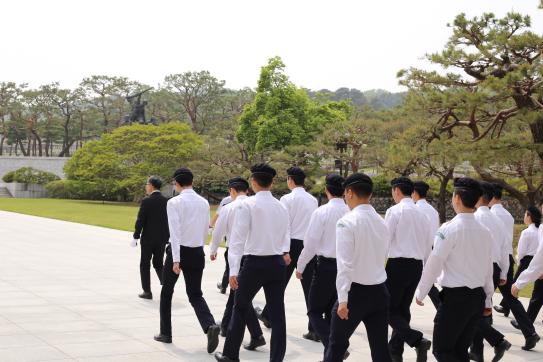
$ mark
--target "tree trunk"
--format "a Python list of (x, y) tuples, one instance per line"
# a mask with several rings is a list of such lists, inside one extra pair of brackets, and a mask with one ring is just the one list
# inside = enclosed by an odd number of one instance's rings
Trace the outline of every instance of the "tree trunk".
[(440, 184), (437, 207), (441, 223), (446, 222), (447, 217), (446, 213), (448, 201), (449, 198), (447, 194), (447, 187), (449, 182), (453, 177), (454, 169), (450, 169), (448, 173), (444, 177), (440, 177)]
[(63, 149), (59, 154), (58, 157), (69, 157), (70, 155), (69, 151), (70, 151), (71, 146), (74, 144), (75, 140), (73, 140), (66, 144), (66, 145)]
[(535, 121), (530, 124), (531, 134), (532, 132), (533, 141), (536, 146), (536, 151), (541, 159), (543, 160), (543, 115), (541, 111), (540, 110), (538, 117)]
[(3, 134), (2, 137), (0, 141), (0, 156), (4, 155), (3, 154), (3, 148), (5, 140), (5, 136)]
[(487, 182), (496, 183), (502, 186), (511, 196), (519, 201), (523, 207), (527, 208), (530, 204), (529, 198), (522, 192), (513, 186), (509, 184), (504, 180), (493, 176), (491, 174), (480, 167), (476, 166), (475, 169), (482, 179)]

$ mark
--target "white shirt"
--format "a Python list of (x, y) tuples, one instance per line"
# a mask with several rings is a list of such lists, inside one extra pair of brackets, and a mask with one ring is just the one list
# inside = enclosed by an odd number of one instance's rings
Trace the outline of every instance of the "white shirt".
[(416, 293), (416, 298), (421, 301), (425, 298), (435, 281), (440, 275), (438, 282), (441, 286), (450, 288), (467, 287), (471, 289), (483, 287), (486, 294), (486, 307), (492, 307), (491, 298), (494, 292), (493, 277), (493, 265), (492, 256), (493, 240), (490, 231), (475, 219), (474, 215), (469, 213), (461, 213), (440, 228), (435, 237), (434, 248), (423, 271)]
[(384, 221), (371, 205), (359, 205), (339, 220), (336, 229), (337, 276), (336, 281), (339, 303), (347, 302), (352, 282), (363, 285), (374, 285), (384, 283), (387, 277), (385, 269), (385, 264), (390, 238), (388, 229)]
[(390, 233), (390, 243), (389, 258), (410, 258), (425, 261), (431, 252), (435, 233), (431, 229), (430, 222), (425, 215), (415, 204), (411, 198), (404, 198), (397, 204), (388, 209), (385, 216), (385, 222)]
[(303, 240), (304, 237), (308, 228), (311, 215), (318, 207), (318, 200), (310, 194), (302, 187), (296, 187), (288, 194), (281, 197), (280, 201), (288, 210), (290, 218), (290, 237), (293, 239)]
[(543, 236), (543, 227), (540, 226), (538, 232), (539, 242), (539, 246), (536, 253), (534, 257), (530, 263), (528, 268), (521, 273), (514, 284), (517, 288), (521, 289), (531, 282), (535, 281), (543, 276), (543, 250), (542, 246)]
[(507, 253), (511, 255), (513, 254), (513, 245), (512, 247), (514, 232), (514, 224), (515, 222), (513, 216), (504, 208), (502, 204), (496, 204), (491, 207), (491, 212), (499, 218), (502, 222), (505, 230), (507, 234)]
[(480, 206), (474, 214), (476, 220), (489, 229), (493, 239), (493, 262), (498, 264), (501, 270), (500, 275), (500, 279), (507, 279), (507, 274), (509, 266), (509, 255), (507, 247), (508, 240), (508, 236), (499, 218), (493, 214), (487, 206)]
[(199, 195), (192, 189), (183, 189), (180, 194), (170, 199), (167, 204), (168, 223), (170, 232), (170, 239), (173, 262), (180, 262), (180, 245), (187, 247), (202, 247), (207, 238), (210, 219), (210, 209), (208, 201)]
[(212, 234), (212, 238), (210, 246), (210, 255), (216, 255), (220, 243), (225, 236), (228, 243), (233, 228), (235, 213), (237, 205), (248, 196), (244, 195), (239, 195), (235, 200), (227, 204), (225, 204), (221, 211), (220, 217), (217, 220)]
[(440, 226), (440, 219), (438, 211), (429, 203), (425, 199), (421, 199), (416, 202), (416, 206), (426, 215), (430, 222), (430, 227), (433, 236), (437, 232)]
[(517, 252), (518, 254), (518, 262), (520, 262), (523, 257), (529, 255), (534, 256), (539, 246), (538, 229), (533, 223), (526, 228), (526, 229), (522, 231), (519, 239)]
[(216, 213), (218, 215), (219, 215), (224, 206), (225, 206), (232, 202), (232, 200), (231, 196), (225, 196), (220, 202), (217, 208)]
[(287, 209), (272, 195), (270, 191), (261, 191), (254, 196), (246, 198), (236, 206), (235, 217), (230, 239), (228, 257), (230, 268), (230, 276), (237, 276), (239, 272), (242, 255), (256, 255), (260, 256), (279, 255), (289, 252), (290, 248), (289, 217)]
[(336, 258), (336, 225), (339, 219), (347, 213), (349, 209), (342, 198), (332, 198), (328, 203), (320, 207), (312, 213), (308, 229), (304, 238), (304, 247), (299, 257), (297, 264), (297, 271), (303, 273), (307, 265), (315, 255), (323, 256), (329, 258)]

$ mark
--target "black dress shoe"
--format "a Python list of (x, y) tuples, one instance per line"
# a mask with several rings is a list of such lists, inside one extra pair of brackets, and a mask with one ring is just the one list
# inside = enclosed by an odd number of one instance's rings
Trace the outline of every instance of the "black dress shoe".
[(172, 343), (172, 338), (171, 336), (167, 336), (162, 334), (159, 334), (154, 336), (154, 340), (159, 342), (166, 343)]
[(524, 350), (528, 351), (534, 348), (539, 341), (540, 339), (539, 335), (536, 333), (534, 333), (534, 334), (526, 338), (525, 343), (525, 345), (521, 348)]
[(416, 360), (418, 362), (426, 362), (427, 360), (427, 354), (431, 347), (432, 342), (424, 338), (421, 339), (421, 340), (415, 348), (417, 357)]
[(232, 359), (224, 355), (220, 352), (218, 352), (214, 354), (216, 361), (223, 362), (238, 362), (241, 360), (237, 359)]
[(266, 345), (266, 342), (263, 336), (262, 335), (256, 338), (251, 338), (250, 343), (243, 346), (246, 350), (253, 351), (258, 347)]
[(350, 352), (348, 351), (346, 351), (344, 355), (343, 360), (345, 360), (350, 356)]
[(494, 347), (494, 352), (495, 354), (492, 360), (492, 362), (496, 362), (501, 360), (504, 356), (505, 352), (511, 348), (511, 344), (506, 340), (504, 338), (498, 345)]
[(219, 341), (220, 326), (216, 325), (213, 325), (208, 328), (207, 333), (207, 337), (208, 341), (207, 346), (207, 352), (209, 353), (213, 353), (216, 349), (218, 345)]
[(271, 324), (269, 320), (265, 317), (262, 314), (262, 309), (258, 307), (256, 307), (254, 308), (257, 315), (257, 317), (263, 324), (267, 329), (271, 328)]
[(309, 340), (316, 342), (321, 342), (321, 341), (319, 337), (315, 332), (311, 332), (311, 331), (304, 334), (303, 333), (303, 338)]
[(484, 362), (484, 356), (482, 352), (477, 352), (470, 350), (468, 356), (469, 354), (469, 359), (472, 361), (480, 362)]
[(144, 292), (138, 295), (139, 298), (152, 300), (152, 293), (150, 292)]
[(520, 327), (517, 321), (515, 320), (511, 320), (510, 322), (513, 327), (520, 330)]
[(403, 356), (400, 354), (391, 354), (391, 361), (394, 362), (403, 362)]
[(500, 305), (493, 307), (495, 311), (502, 314), (506, 317), (508, 317), (510, 313), (510, 310), (506, 309)]
[(218, 282), (217, 284), (217, 288), (218, 288), (221, 294), (225, 294), (226, 292), (226, 288), (223, 288), (222, 283), (223, 282)]

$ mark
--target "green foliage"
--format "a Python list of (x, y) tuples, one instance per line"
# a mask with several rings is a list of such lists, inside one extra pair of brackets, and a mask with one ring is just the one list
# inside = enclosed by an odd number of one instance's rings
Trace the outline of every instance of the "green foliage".
[(117, 183), (109, 181), (99, 182), (75, 180), (57, 180), (47, 184), (46, 188), (51, 198), (64, 199), (93, 200), (103, 200), (114, 201), (118, 199), (123, 199), (121, 192)]
[(35, 169), (30, 167), (24, 167), (15, 171), (11, 171), (4, 175), (3, 181), (9, 183), (13, 182), (29, 184), (33, 184), (44, 185), (52, 181), (61, 179), (56, 175), (52, 173)]
[(15, 181), (14, 180), (15, 171), (11, 171), (7, 173), (2, 177), (3, 181), (7, 183), (11, 183)]
[(107, 189), (122, 199), (128, 196), (136, 198), (142, 194), (145, 180), (149, 175), (156, 175), (162, 177), (165, 181), (169, 181), (175, 169), (188, 164), (192, 157), (202, 145), (202, 141), (200, 137), (192, 132), (187, 124), (175, 123), (167, 123), (159, 126), (145, 125), (136, 125), (121, 127), (109, 134), (104, 135), (101, 140), (87, 143), (82, 149), (78, 150), (65, 166), (65, 172), (69, 180), (88, 181), (108, 185)]
[(326, 123), (341, 119), (346, 119), (351, 108), (346, 102), (330, 102), (321, 105), (310, 99), (305, 91), (296, 87), (284, 72), (285, 65), (278, 56), (269, 60), (266, 66), (262, 67), (255, 96), (253, 102), (246, 106), (239, 119), (240, 123), (237, 135), (240, 142), (245, 146), (250, 155), (281, 149), (290, 145), (300, 145), (310, 142)]
[(391, 190), (390, 179), (388, 178), (384, 175), (380, 175), (372, 177), (373, 185), (373, 194), (374, 196), (383, 197), (390, 197), (391, 195)]

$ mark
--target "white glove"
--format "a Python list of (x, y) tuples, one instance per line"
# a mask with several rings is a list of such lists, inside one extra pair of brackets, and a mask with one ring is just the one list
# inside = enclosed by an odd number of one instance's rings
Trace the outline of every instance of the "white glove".
[(138, 239), (133, 239), (130, 244), (130, 247), (134, 248), (137, 247), (138, 243)]

